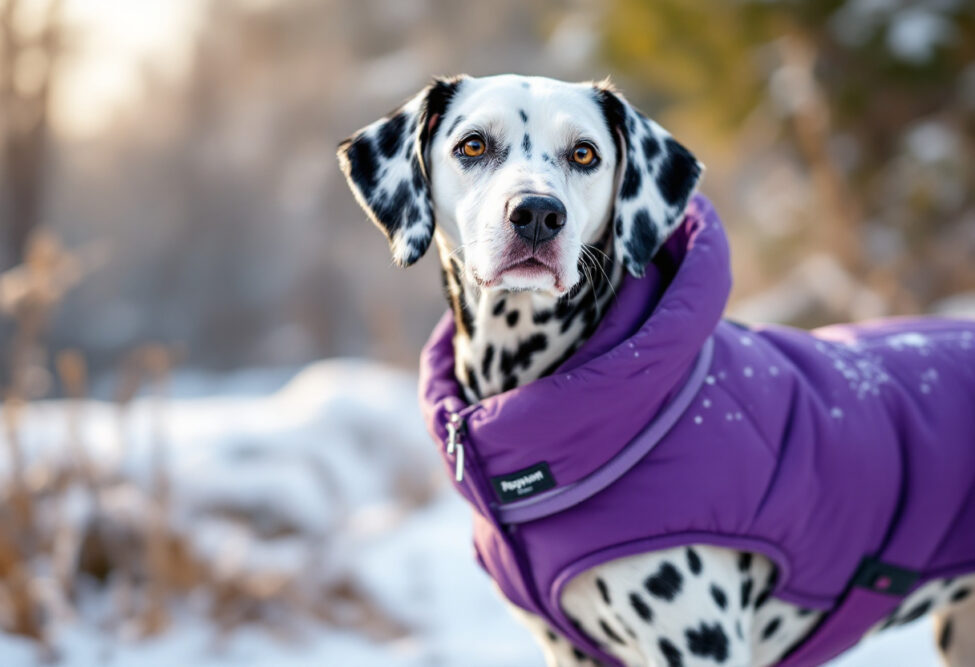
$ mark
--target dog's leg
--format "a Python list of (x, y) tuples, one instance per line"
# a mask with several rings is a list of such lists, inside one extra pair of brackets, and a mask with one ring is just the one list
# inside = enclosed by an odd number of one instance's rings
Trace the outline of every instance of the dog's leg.
[(577, 619), (587, 635), (606, 646), (608, 651), (628, 665), (682, 665), (686, 667), (717, 663), (739, 665), (753, 665), (749, 636), (752, 615), (750, 608), (743, 608), (740, 598), (743, 576), (735, 551), (704, 547), (670, 549), (618, 559), (584, 572), (571, 581), (563, 594), (562, 603), (567, 613)]
[(770, 597), (776, 582), (776, 568), (765, 557), (699, 544), (617, 559), (582, 573), (567, 585), (561, 602), (568, 615), (577, 619), (585, 634), (604, 645), (606, 650), (628, 665), (680, 665), (687, 667), (721, 664), (738, 665), (773, 665), (818, 622), (820, 615)]
[(957, 580), (950, 585), (949, 606), (935, 615), (934, 622), (938, 648), (947, 667), (970, 667), (975, 664), (975, 592), (975, 577), (970, 576)]

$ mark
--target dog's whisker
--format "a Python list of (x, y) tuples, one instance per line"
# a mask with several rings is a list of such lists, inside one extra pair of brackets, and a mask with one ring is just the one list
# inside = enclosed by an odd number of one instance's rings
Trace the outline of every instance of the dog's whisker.
[(460, 252), (476, 244), (476, 240), (473, 240), (465, 244), (461, 244), (447, 254), (446, 259), (448, 260), (458, 256)]
[(612, 262), (612, 258), (608, 255), (597, 248), (593, 246), (583, 245), (581, 248), (585, 256), (589, 257), (593, 265), (599, 270), (609, 286), (613, 299), (617, 298), (613, 282), (600, 262), (593, 252), (594, 251), (600, 252), (606, 259)]
[[(594, 262), (601, 272), (609, 285), (614, 301), (617, 296), (615, 291), (615, 287), (610, 277), (607, 273), (601, 262)], [(583, 246), (584, 249), (587, 249), (589, 253), (597, 252), (603, 256), (612, 266), (613, 262), (613, 258), (602, 250), (595, 246)]]

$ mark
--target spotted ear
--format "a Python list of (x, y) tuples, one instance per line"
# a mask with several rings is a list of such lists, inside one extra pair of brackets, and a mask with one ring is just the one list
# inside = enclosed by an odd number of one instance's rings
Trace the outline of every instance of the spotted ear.
[(340, 166), (357, 200), (372, 220), (387, 235), (395, 263), (408, 267), (419, 259), (430, 245), (435, 224), (430, 191), (428, 167), (424, 158), (425, 152), (451, 100), (464, 81), (462, 77), (447, 79), (437, 79), (398, 109), (358, 131), (339, 145), (338, 156)]
[(655, 254), (682, 220), (685, 209), (703, 173), (703, 165), (663, 128), (630, 105), (623, 97), (606, 83), (596, 85), (596, 95), (617, 145), (619, 185), (615, 202), (613, 219), (616, 251), (631, 274), (640, 278)]

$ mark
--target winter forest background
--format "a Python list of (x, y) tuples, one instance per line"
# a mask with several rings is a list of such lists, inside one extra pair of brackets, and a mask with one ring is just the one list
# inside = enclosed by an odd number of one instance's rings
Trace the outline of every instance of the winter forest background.
[[(736, 279), (731, 314), (743, 320), (807, 325), (923, 311), (975, 316), (975, 8), (964, 0), (615, 0), (458, 2), (449, 0), (0, 0), (0, 665), (190, 664), (540, 666), (541, 654), (505, 612), (471, 562), (467, 511), (448, 493), (415, 408), (414, 370), (419, 348), (444, 305), (432, 256), (406, 272), (392, 266), (385, 243), (353, 201), (333, 157), (339, 140), (394, 107), (436, 74), (517, 72), (575, 79), (612, 77), (630, 98), (693, 149), (708, 167), (704, 185), (730, 230)], [(841, 665), (933, 665), (924, 624), (866, 646)]]

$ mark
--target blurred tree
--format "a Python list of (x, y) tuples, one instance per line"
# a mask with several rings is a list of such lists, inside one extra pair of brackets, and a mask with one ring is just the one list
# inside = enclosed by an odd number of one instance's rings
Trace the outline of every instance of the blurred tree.
[(715, 0), (613, 0), (606, 12), (603, 49), (610, 63), (631, 81), (659, 97), (637, 101), (670, 107), (710, 126), (730, 142), (742, 136), (752, 143), (737, 149), (756, 163), (755, 127), (781, 161), (796, 163), (809, 181), (816, 211), (805, 211), (790, 246), (788, 238), (775, 238), (776, 265), (784, 272), (812, 249), (827, 253), (883, 299), (889, 312), (916, 310), (952, 292), (975, 287), (975, 173), (971, 159), (975, 125), (975, 4), (959, 0), (867, 2), (862, 0), (742, 0), (731, 3)]
[(0, 269), (18, 264), (23, 260), (28, 239), (42, 216), (45, 147), (48, 128), (48, 106), (62, 45), (60, 21), (63, 0), (0, 0), (0, 176), (0, 232), (4, 236), (0, 245)]

